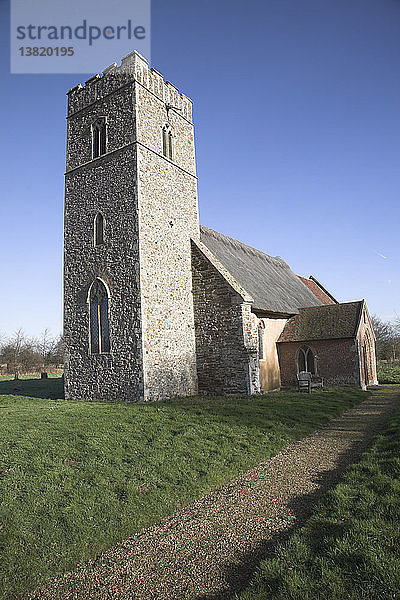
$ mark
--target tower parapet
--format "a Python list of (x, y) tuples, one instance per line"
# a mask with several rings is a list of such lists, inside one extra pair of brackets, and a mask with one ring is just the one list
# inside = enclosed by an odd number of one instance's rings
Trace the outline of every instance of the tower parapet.
[(68, 91), (68, 117), (114, 92), (118, 89), (135, 81), (144, 87), (172, 108), (178, 109), (180, 115), (192, 123), (192, 101), (172, 84), (164, 79), (158, 71), (149, 67), (147, 60), (135, 50), (121, 59), (121, 66), (114, 63), (103, 70), (102, 75), (97, 74), (89, 78), (84, 85), (79, 84)]

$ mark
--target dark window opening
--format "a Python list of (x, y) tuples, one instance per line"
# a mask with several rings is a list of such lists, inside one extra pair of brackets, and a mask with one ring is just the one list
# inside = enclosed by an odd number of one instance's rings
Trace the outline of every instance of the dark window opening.
[(162, 131), (163, 141), (163, 155), (166, 156), (167, 156), (168, 148), (167, 131), (165, 127), (164, 127)]
[(92, 126), (92, 158), (96, 158), (106, 153), (106, 122), (105, 118), (101, 118), (96, 121)]
[(172, 133), (170, 130), (168, 133), (168, 156), (172, 161), (173, 153), (173, 148), (172, 143), (173, 145), (172, 138)]
[(298, 356), (298, 372), (302, 372), (307, 371), (306, 366), (304, 350), (300, 350)]
[(98, 213), (95, 218), (94, 225), (94, 242), (95, 246), (101, 245), (104, 244), (104, 218), (102, 214)]
[(173, 156), (173, 137), (172, 132), (169, 125), (165, 125), (162, 130), (162, 137), (163, 155), (171, 160), (172, 160)]
[(311, 348), (307, 347), (303, 347), (298, 350), (297, 361), (297, 368), (299, 373), (303, 371), (308, 372), (312, 374), (316, 374), (316, 364), (315, 355)]
[(107, 290), (103, 282), (97, 278), (91, 287), (89, 300), (90, 312), (90, 350), (92, 354), (109, 353), (110, 349), (109, 320), (109, 306)]

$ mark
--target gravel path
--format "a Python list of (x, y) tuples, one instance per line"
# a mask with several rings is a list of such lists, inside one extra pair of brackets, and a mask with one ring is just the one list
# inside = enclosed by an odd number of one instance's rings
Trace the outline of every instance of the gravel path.
[(283, 539), (309, 516), (316, 500), (337, 481), (343, 470), (357, 459), (394, 411), (400, 407), (400, 386), (374, 390), (372, 397), (297, 443), (292, 444), (284, 451), (221, 488), (186, 506), (159, 524), (139, 533), (100, 556), (97, 560), (82, 564), (74, 571), (51, 581), (47, 586), (30, 596), (30, 600), (94, 600), (98, 599), (143, 600), (227, 600), (246, 585), (256, 565), (279, 540)]

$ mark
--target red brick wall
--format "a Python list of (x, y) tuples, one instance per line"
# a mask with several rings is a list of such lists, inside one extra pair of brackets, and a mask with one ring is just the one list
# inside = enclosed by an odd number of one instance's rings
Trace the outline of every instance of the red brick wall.
[(298, 383), (296, 377), (297, 372), (296, 355), (299, 348), (303, 346), (310, 346), (317, 356), (316, 364), (317, 374), (324, 378), (324, 385), (335, 385), (340, 386), (345, 385), (356, 386), (360, 386), (360, 368), (358, 354), (357, 343), (355, 339), (332, 339), (330, 340), (315, 340), (311, 342), (298, 342), (278, 343), (278, 353), (280, 365), (282, 385), (290, 385)]

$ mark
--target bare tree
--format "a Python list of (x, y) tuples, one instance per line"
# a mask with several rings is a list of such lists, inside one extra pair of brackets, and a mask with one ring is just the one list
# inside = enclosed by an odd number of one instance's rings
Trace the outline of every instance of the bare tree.
[(394, 361), (398, 359), (400, 355), (400, 324), (397, 319), (397, 323), (385, 322), (376, 316), (372, 316), (372, 323), (376, 338), (376, 351), (378, 360), (387, 360)]
[(35, 345), (37, 353), (41, 356), (41, 368), (43, 372), (47, 372), (48, 367), (52, 364), (54, 364), (54, 357), (57, 345), (57, 341), (51, 336), (50, 330), (46, 328), (42, 333), (40, 337), (36, 340)]
[(400, 317), (398, 316), (397, 315), (394, 321), (394, 328), (397, 336), (400, 337)]
[(59, 366), (64, 364), (64, 360), (65, 346), (64, 342), (63, 337), (61, 334), (55, 342), (54, 353), (53, 357), (55, 365)]
[(28, 361), (31, 348), (25, 334), (20, 327), (7, 341), (3, 346), (1, 350), (1, 358), (7, 365), (7, 372), (14, 374), (14, 379), (18, 379), (20, 372)]

